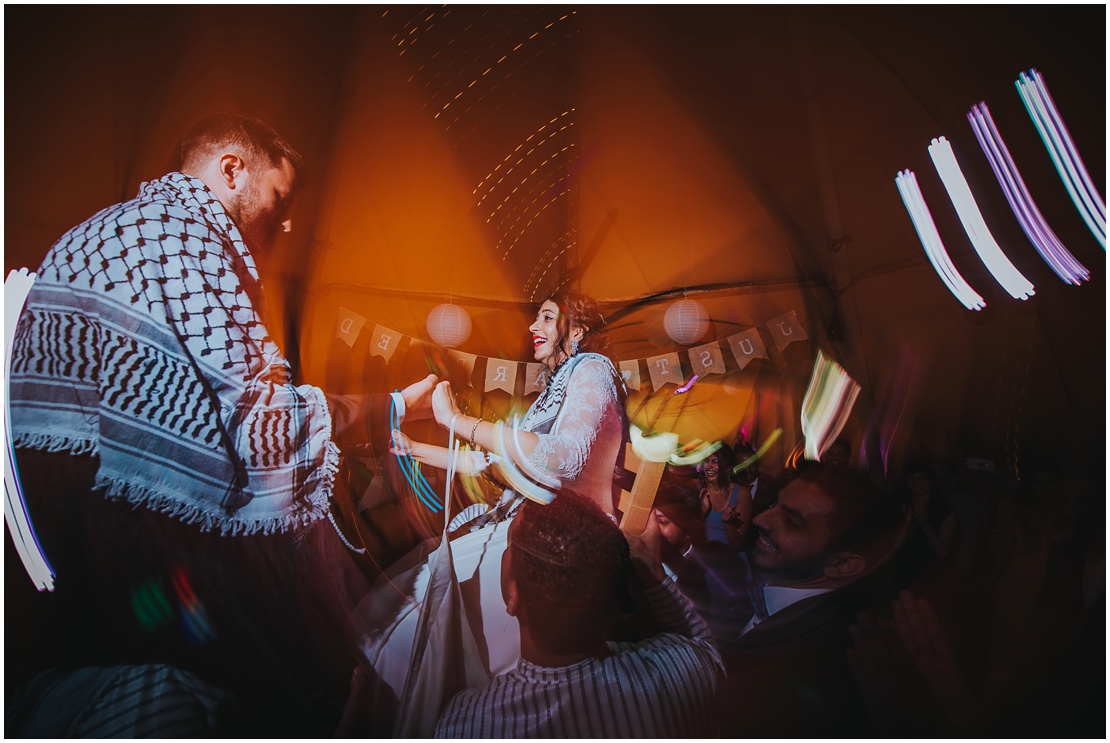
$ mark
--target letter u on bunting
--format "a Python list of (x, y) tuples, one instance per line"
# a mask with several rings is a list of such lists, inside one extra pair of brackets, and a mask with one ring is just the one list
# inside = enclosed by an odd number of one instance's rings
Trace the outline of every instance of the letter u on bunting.
[(767, 326), (773, 337), (777, 348), (780, 352), (793, 341), (806, 340), (808, 337), (797, 319), (795, 311), (792, 310), (771, 320)]
[(540, 363), (526, 363), (526, 375), (525, 388), (522, 394), (526, 395), (541, 392), (546, 388), (545, 377), (543, 374), (544, 365)]
[(388, 363), (396, 349), (402, 334), (398, 332), (383, 326), (375, 325), (369, 344), (369, 355), (383, 356)]
[(484, 390), (488, 392), (494, 389), (502, 389), (512, 396), (514, 392), (517, 368), (518, 362), (489, 358), (487, 362)]
[(749, 362), (756, 358), (769, 359), (768, 355), (757, 328), (752, 328), (744, 332), (730, 336), (726, 339), (736, 359), (740, 369), (744, 369)]
[(337, 320), (336, 333), (336, 337), (343, 340), (349, 347), (353, 347), (359, 333), (366, 322), (365, 318), (351, 311), (344, 307), (340, 307)]
[(646, 360), (654, 390), (658, 391), (664, 384), (674, 384), (680, 386), (685, 382), (677, 352), (658, 356), (650, 357)]
[(630, 389), (639, 391), (641, 388), (641, 384), (639, 368), (639, 360), (619, 361), (619, 368), (621, 375), (625, 382), (626, 386)]
[(714, 342), (693, 348), (688, 351), (693, 373), (701, 377), (711, 374), (724, 374), (725, 366), (720, 346)]

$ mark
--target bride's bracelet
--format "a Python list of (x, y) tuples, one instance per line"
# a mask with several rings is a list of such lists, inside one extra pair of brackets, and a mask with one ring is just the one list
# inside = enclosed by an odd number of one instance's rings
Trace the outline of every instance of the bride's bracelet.
[(472, 445), (475, 444), (474, 438), (479, 424), (484, 420), (480, 417), (478, 417), (475, 422), (470, 433), (469, 440)]

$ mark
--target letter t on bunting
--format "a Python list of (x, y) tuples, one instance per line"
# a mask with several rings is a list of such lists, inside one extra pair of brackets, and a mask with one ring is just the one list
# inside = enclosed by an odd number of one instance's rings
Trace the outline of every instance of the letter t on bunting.
[(808, 337), (797, 319), (795, 311), (791, 310), (783, 315), (775, 318), (768, 322), (767, 326), (775, 341), (777, 349), (781, 352), (793, 341), (806, 340)]
[(670, 383), (681, 387), (685, 382), (677, 353), (659, 355), (646, 359), (652, 384), (655, 391), (661, 389), (663, 385)]
[(625, 382), (626, 386), (630, 389), (639, 391), (641, 389), (641, 385), (639, 367), (639, 360), (619, 361), (619, 367), (621, 375)]
[(337, 320), (336, 337), (342, 339), (349, 347), (353, 347), (359, 333), (366, 322), (365, 318), (349, 310), (344, 307), (340, 307)]
[(710, 374), (725, 374), (725, 366), (720, 346), (714, 342), (690, 349), (688, 352), (693, 372), (703, 378)]
[(488, 392), (494, 389), (502, 389), (510, 395), (514, 395), (517, 366), (518, 362), (489, 358), (487, 361), (484, 391)]
[(543, 374), (544, 365), (540, 363), (526, 363), (526, 377), (524, 395), (541, 392), (546, 388), (545, 378)]
[(752, 328), (744, 332), (730, 336), (726, 339), (742, 371), (751, 360), (757, 358), (769, 359), (768, 355), (757, 328)]
[(396, 349), (402, 334), (397, 331), (379, 325), (375, 325), (369, 344), (369, 355), (383, 356), (387, 363), (391, 358)]

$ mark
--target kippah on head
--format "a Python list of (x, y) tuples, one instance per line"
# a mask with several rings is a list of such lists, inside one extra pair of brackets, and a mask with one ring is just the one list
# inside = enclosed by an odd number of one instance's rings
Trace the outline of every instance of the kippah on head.
[(253, 161), (261, 160), (273, 167), (280, 167), (282, 159), (288, 160), (294, 171), (295, 186), (299, 186), (303, 179), (303, 159), (272, 127), (257, 119), (232, 113), (217, 113), (205, 117), (192, 126), (180, 143), (181, 162), (183, 169), (196, 158), (214, 155), (220, 150), (236, 150), (243, 157), (249, 170)]
[(561, 490), (551, 504), (526, 503), (517, 516), (510, 537), (510, 574), (516, 584), (521, 606), (521, 619), (544, 646), (555, 652), (570, 652), (576, 649), (606, 622), (615, 604), (617, 587), (623, 584), (630, 566), (628, 547), (623, 534), (594, 501), (568, 490)]

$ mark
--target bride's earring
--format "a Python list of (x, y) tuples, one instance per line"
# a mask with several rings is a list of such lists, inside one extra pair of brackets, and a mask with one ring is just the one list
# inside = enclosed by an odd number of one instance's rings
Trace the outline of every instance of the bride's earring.
[(579, 350), (579, 345), (578, 341), (574, 340), (572, 340), (572, 355), (577, 355)]

